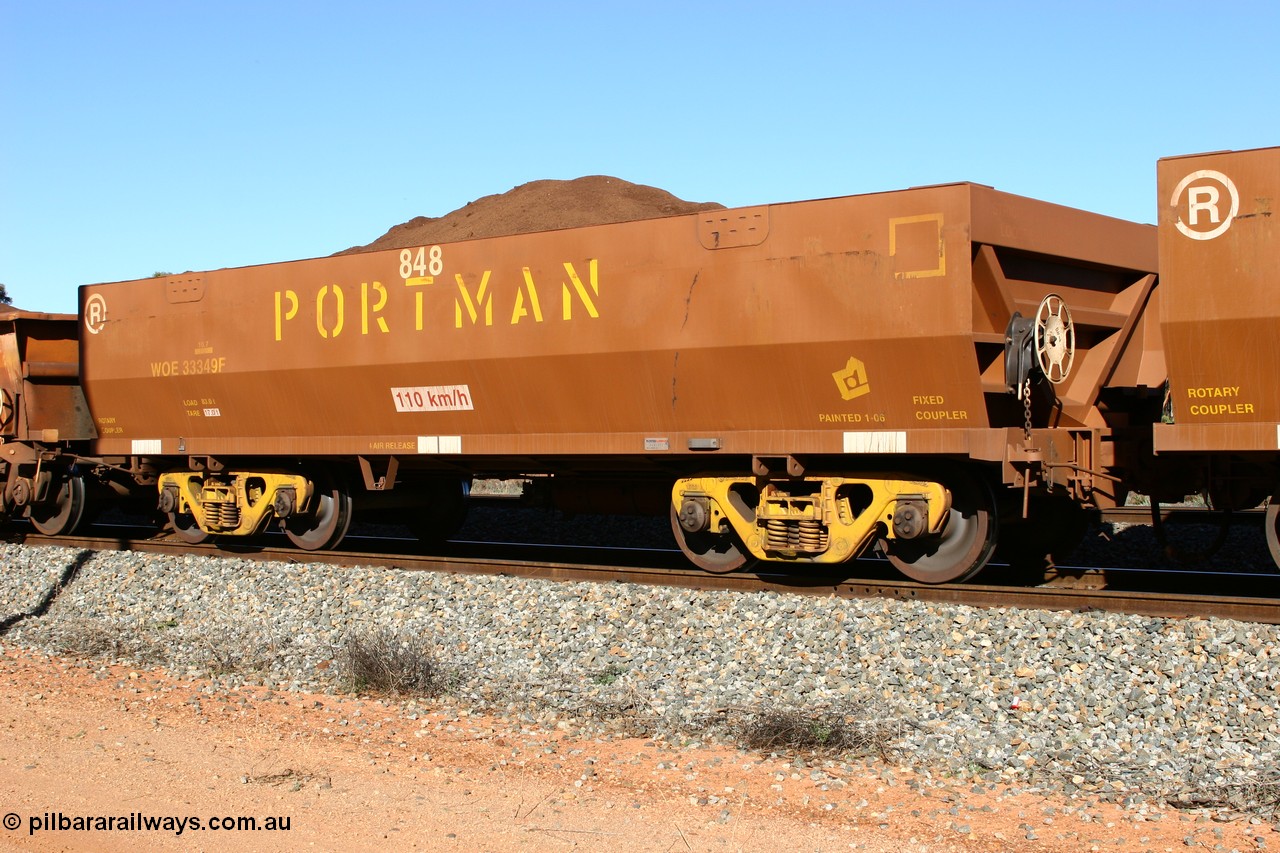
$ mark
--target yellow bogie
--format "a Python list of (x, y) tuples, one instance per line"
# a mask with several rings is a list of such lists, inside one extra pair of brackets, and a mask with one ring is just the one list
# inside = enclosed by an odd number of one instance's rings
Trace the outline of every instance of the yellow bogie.
[(940, 533), (945, 526), (951, 502), (950, 492), (940, 483), (899, 478), (852, 477), (815, 475), (761, 483), (753, 477), (702, 477), (677, 480), (672, 493), (672, 515), (687, 535), (732, 534), (752, 556), (760, 560), (838, 563), (856, 557), (876, 540), (904, 537), (926, 537)]
[(315, 489), (310, 480), (298, 474), (274, 472), (224, 472), (215, 474), (198, 472), (173, 472), (159, 477), (160, 509), (171, 517), (192, 518), (195, 527), (207, 535), (246, 536), (261, 532), (271, 518), (284, 518), (309, 510)]

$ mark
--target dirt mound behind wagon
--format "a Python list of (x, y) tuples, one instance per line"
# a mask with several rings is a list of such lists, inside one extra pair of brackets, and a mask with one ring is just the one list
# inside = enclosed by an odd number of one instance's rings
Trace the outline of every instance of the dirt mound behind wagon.
[(518, 186), (505, 193), (483, 197), (441, 217), (418, 217), (394, 227), (370, 244), (350, 248), (338, 254), (395, 249), (463, 240), (670, 216), (725, 208), (719, 203), (685, 201), (663, 190), (607, 176), (587, 176), (571, 180), (538, 180)]

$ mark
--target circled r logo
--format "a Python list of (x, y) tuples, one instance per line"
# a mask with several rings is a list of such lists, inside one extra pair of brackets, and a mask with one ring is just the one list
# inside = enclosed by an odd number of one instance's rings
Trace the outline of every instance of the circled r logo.
[(1239, 211), (1239, 194), (1233, 182), (1224, 174), (1211, 170), (1198, 170), (1184, 177), (1175, 188), (1170, 203), (1179, 215), (1175, 225), (1185, 236), (1197, 240), (1210, 240), (1222, 234), (1229, 228)]
[(107, 307), (105, 299), (100, 293), (94, 293), (85, 302), (83, 312), (84, 324), (87, 331), (92, 334), (98, 334), (105, 326), (107, 318)]

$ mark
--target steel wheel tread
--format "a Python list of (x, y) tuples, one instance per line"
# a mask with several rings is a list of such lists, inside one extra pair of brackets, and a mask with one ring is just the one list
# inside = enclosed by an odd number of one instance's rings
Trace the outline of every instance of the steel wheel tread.
[(28, 518), (37, 531), (46, 536), (54, 536), (70, 534), (78, 528), (84, 520), (86, 504), (86, 488), (84, 480), (79, 474), (69, 474), (60, 486), (56, 500), (52, 509), (41, 506), (32, 506), (28, 512)]
[(682, 551), (691, 562), (699, 568), (710, 573), (723, 574), (740, 570), (754, 562), (754, 558), (743, 548), (732, 533), (722, 534), (715, 534), (707, 532), (691, 533), (684, 530), (679, 521), (679, 512), (673, 503), (670, 510), (670, 522), (677, 543)]
[(353, 500), (349, 491), (327, 476), (316, 478), (317, 493), (313, 496), (315, 507), (311, 512), (289, 517), (284, 524), (286, 535), (299, 548), (310, 551), (331, 549), (337, 546), (345, 536), (350, 526), (353, 513)]
[(964, 581), (974, 576), (985, 566), (996, 548), (997, 516), (994, 497), (989, 485), (972, 474), (963, 472), (941, 481), (952, 493), (952, 506), (946, 524), (940, 536), (912, 540), (886, 539), (881, 540), (883, 550), (891, 564), (906, 576), (921, 583), (934, 584)]

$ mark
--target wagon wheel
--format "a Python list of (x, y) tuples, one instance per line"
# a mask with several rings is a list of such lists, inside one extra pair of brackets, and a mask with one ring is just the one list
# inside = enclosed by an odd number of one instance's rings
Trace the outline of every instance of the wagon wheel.
[(416, 508), (408, 522), (410, 529), (422, 543), (437, 544), (454, 536), (465, 522), (468, 510), (467, 498), (469, 491), (469, 482), (445, 480), (432, 483), (425, 487), (427, 502), (425, 508)]
[(964, 581), (978, 573), (990, 559), (996, 543), (997, 519), (992, 491), (986, 483), (970, 474), (962, 472), (944, 481), (951, 493), (951, 508), (941, 534), (912, 539), (880, 539), (881, 547), (891, 564), (906, 576), (919, 582), (929, 584)]
[(57, 494), (52, 501), (45, 501), (31, 506), (28, 512), (29, 519), (37, 531), (47, 536), (65, 535), (74, 532), (84, 519), (86, 503), (86, 487), (83, 477), (77, 473), (68, 473), (59, 485)]
[[(1158, 501), (1152, 500), (1150, 504), (1153, 532), (1165, 555), (1176, 562), (1186, 565), (1192, 565), (1203, 562), (1216, 554), (1226, 542), (1232, 525), (1231, 513), (1229, 509), (1221, 511), (1221, 521), (1215, 540), (1206, 547), (1193, 550), (1182, 547), (1169, 541)], [(1269, 521), (1267, 529), (1269, 547), (1274, 534), (1273, 525)], [(1273, 560), (1277, 551), (1272, 549)], [(1269, 507), (1267, 519), (1271, 519)]]
[(345, 536), (351, 523), (353, 500), (350, 492), (327, 475), (316, 478), (316, 492), (312, 499), (311, 512), (290, 516), (285, 523), (285, 531), (289, 539), (299, 548), (310, 551), (333, 549)]
[[(160, 490), (157, 510), (161, 517), (167, 520), (168, 525), (180, 539), (190, 544), (199, 544), (207, 540), (211, 535), (200, 527), (193, 513), (182, 511), (182, 503), (179, 497), (179, 488), (175, 486), (166, 486)], [(187, 497), (188, 501), (197, 500), (203, 480), (194, 480), (189, 486), (191, 490)]]
[(1032, 495), (1027, 519), (1001, 524), (999, 540), (994, 557), (1007, 562), (1016, 569), (1024, 569), (1036, 572), (1054, 566), (1055, 562), (1073, 551), (1079, 545), (1088, 529), (1089, 520), (1086, 511), (1077, 503), (1066, 496), (1050, 495)]
[(1280, 568), (1280, 490), (1270, 498), (1265, 517), (1265, 531), (1268, 548), (1274, 563)]
[(1059, 384), (1066, 380), (1072, 368), (1075, 348), (1075, 332), (1070, 312), (1062, 298), (1055, 294), (1050, 294), (1042, 300), (1037, 311), (1034, 327), (1034, 346), (1037, 360), (1042, 371), (1052, 384)]
[(736, 571), (743, 568), (753, 559), (741, 544), (733, 533), (714, 533), (707, 531), (692, 533), (685, 530), (680, 524), (680, 514), (674, 503), (670, 510), (671, 526), (677, 543), (688, 559), (699, 568), (707, 572), (720, 574)]
[(176, 535), (184, 541), (190, 544), (200, 544), (209, 538), (210, 534), (199, 527), (193, 515), (186, 513), (171, 512), (167, 514), (170, 523)]

